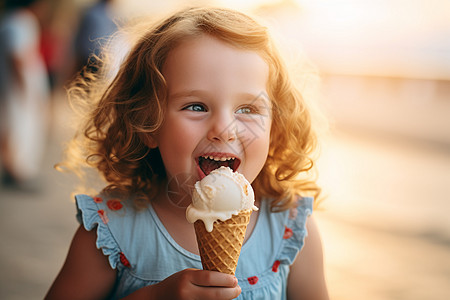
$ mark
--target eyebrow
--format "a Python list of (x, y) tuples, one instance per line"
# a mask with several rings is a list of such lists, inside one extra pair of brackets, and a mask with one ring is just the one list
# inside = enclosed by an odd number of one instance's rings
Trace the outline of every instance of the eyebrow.
[[(170, 94), (169, 95), (170, 98), (175, 100), (179, 98), (188, 97), (209, 97), (215, 93), (207, 92), (209, 91), (194, 89), (196, 90), (181, 90), (181, 91)], [(247, 92), (241, 92), (234, 95), (237, 98), (246, 100), (251, 101), (261, 101), (269, 103), (271, 103), (270, 99), (268, 98), (267, 93), (266, 91), (262, 91), (257, 93)]]
[(169, 94), (169, 97), (173, 99), (181, 98), (183, 97), (198, 96), (202, 97), (209, 96), (210, 94), (209, 92), (202, 90), (184, 90), (171, 94)]

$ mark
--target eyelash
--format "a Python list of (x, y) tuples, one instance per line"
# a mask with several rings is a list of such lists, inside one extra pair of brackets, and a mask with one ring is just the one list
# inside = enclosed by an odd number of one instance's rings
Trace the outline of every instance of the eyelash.
[(249, 105), (241, 107), (235, 112), (238, 112), (240, 110), (249, 110), (246, 112), (242, 114), (254, 114), (258, 113), (258, 109), (254, 106), (252, 105)]
[[(192, 104), (190, 104), (184, 107), (182, 110), (188, 110), (196, 112), (201, 112), (199, 111), (203, 112), (207, 111), (207, 110), (204, 105), (196, 103)], [(200, 107), (201, 110), (197, 110), (193, 108), (196, 107)]]

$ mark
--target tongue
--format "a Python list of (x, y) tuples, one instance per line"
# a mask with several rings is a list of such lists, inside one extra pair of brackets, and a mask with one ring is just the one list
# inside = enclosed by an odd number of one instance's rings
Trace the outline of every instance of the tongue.
[(200, 159), (199, 162), (199, 166), (206, 176), (207, 175), (212, 171), (216, 169), (222, 167), (220, 166), (230, 167), (230, 163), (227, 161), (217, 161), (209, 159)]

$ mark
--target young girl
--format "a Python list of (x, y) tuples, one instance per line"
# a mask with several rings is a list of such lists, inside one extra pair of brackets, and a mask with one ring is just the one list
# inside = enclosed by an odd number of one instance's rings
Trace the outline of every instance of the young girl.
[[(130, 51), (114, 79), (97, 100), (93, 89), (80, 93), (81, 85), (77, 85), (75, 95), (88, 97), (93, 108), (81, 135), (88, 163), (99, 171), (108, 184), (98, 196), (76, 195), (80, 226), (73, 239), (65, 264), (49, 291), (46, 299), (232, 299), (329, 299), (324, 279), (321, 243), (316, 225), (311, 217), (313, 199), (304, 195), (309, 192), (318, 193), (314, 181), (301, 179), (299, 175), (306, 174), (313, 164), (310, 155), (315, 147), (315, 137), (311, 128), (311, 119), (301, 94), (291, 80), (265, 28), (246, 15), (228, 9), (208, 8), (193, 8), (181, 11), (153, 27), (146, 30)], [(253, 213), (246, 234), (235, 276), (202, 269), (193, 226), (186, 221), (185, 210), (190, 200), (190, 186), (214, 169), (224, 165), (243, 174), (253, 186), (259, 211)]]

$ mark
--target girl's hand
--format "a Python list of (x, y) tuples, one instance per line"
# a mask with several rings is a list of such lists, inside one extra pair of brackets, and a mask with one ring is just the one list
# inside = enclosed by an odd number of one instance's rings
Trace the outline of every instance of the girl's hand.
[(180, 299), (184, 300), (191, 299), (212, 299), (217, 300), (234, 299), (241, 293), (241, 289), (237, 284), (237, 280), (235, 276), (214, 271), (210, 271), (194, 269), (186, 269), (172, 275), (156, 285), (148, 286), (134, 293), (125, 299), (137, 299), (145, 295), (151, 299)]
[(234, 299), (241, 293), (241, 289), (237, 284), (237, 279), (232, 275), (224, 274), (219, 272), (194, 269), (186, 269), (172, 275), (156, 285), (157, 287), (156, 293), (161, 296), (160, 299), (213, 299), (217, 300), (222, 299)]

